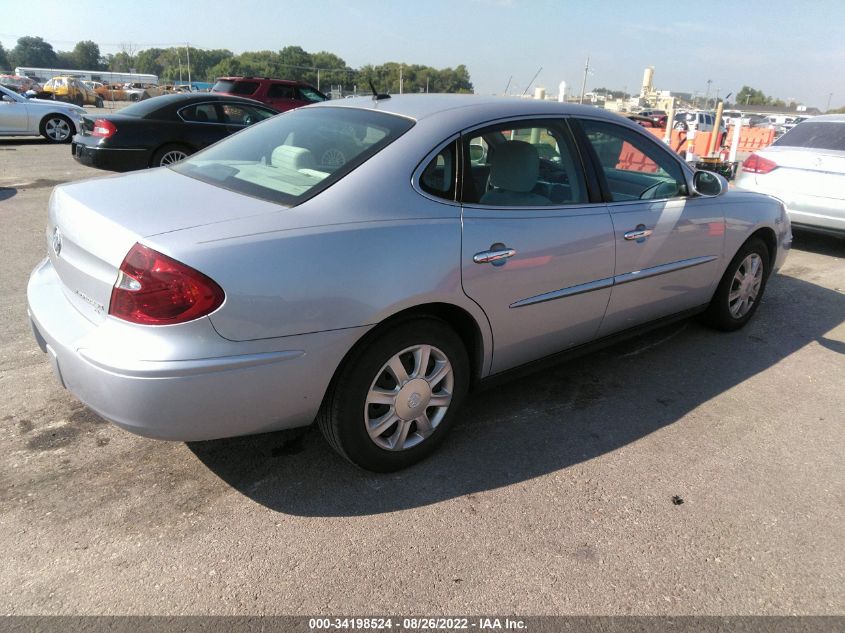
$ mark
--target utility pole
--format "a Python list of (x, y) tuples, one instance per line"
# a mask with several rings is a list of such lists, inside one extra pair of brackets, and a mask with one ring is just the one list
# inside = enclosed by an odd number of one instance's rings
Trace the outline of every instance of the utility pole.
[(831, 91), (828, 96), (826, 112), (828, 112), (830, 111), (830, 107), (832, 96), (833, 93)]
[(399, 95), (403, 94), (403, 68), (404, 67), (400, 66), (399, 73)]
[(712, 81), (711, 79), (708, 79), (706, 83), (707, 83), (707, 88), (705, 97), (705, 101), (704, 103), (705, 109), (709, 108), (709, 98), (710, 88)]
[(317, 89), (320, 90), (320, 69), (318, 68), (316, 69), (317, 77)]
[(583, 99), (584, 99), (587, 76), (589, 71), (589, 56), (588, 56), (585, 64), (584, 71), (581, 94), (580, 95), (579, 104), (583, 104)]
[(186, 42), (187, 58), (187, 69), (188, 75), (189, 91), (192, 91), (191, 73), (190, 62), (190, 46), (188, 42)]

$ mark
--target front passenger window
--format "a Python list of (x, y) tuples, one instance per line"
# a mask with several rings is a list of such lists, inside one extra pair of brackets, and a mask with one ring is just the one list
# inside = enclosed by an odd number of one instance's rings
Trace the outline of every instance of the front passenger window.
[(687, 195), (686, 183), (682, 168), (667, 150), (634, 131), (619, 125), (591, 120), (581, 120), (581, 125), (599, 161), (610, 194), (614, 202), (644, 199), (663, 199)]

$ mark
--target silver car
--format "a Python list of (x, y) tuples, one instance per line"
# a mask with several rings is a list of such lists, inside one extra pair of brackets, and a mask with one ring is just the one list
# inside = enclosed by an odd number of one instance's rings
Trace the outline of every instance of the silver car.
[(28, 99), (0, 85), (0, 136), (44, 136), (47, 140), (58, 143), (70, 142), (74, 134), (82, 132), (82, 115), (86, 112), (81, 107), (50, 100), (38, 99)]
[(745, 190), (766, 193), (782, 200), (795, 227), (845, 236), (845, 114), (817, 116), (799, 123), (768, 147), (754, 152), (743, 164), (741, 173), (737, 180), (737, 186)]
[(33, 271), (27, 291), (31, 325), (60, 382), (100, 415), (133, 433), (173, 440), (202, 440), (304, 426), (316, 421), (333, 448), (357, 465), (380, 472), (406, 467), (433, 451), (459, 417), (459, 406), (470, 388), (540, 359), (572, 355), (669, 320), (701, 313), (719, 329), (742, 327), (758, 308), (769, 275), (783, 263), (791, 243), (790, 225), (781, 203), (765, 195), (729, 192), (720, 175), (693, 171), (676, 155), (633, 122), (596, 109), (541, 101), (452, 95), (411, 95), (388, 98), (332, 101), (291, 111), (245, 130), (172, 167), (56, 187), (51, 198), (46, 234), (49, 256)]

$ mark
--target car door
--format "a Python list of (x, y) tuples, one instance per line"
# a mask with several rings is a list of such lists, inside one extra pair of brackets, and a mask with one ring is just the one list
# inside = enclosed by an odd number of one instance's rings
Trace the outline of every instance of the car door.
[(578, 133), (591, 160), (595, 162), (613, 225), (616, 247), (616, 264), (610, 302), (598, 336), (603, 336), (705, 304), (710, 300), (718, 278), (724, 245), (725, 221), (720, 199), (690, 196), (690, 190), (680, 161), (668, 149), (635, 129), (611, 122), (582, 118), (577, 121)]
[(0, 133), (4, 134), (23, 133), (30, 131), (30, 107), (25, 101), (21, 101), (4, 91), (0, 91)]
[(614, 259), (613, 229), (606, 206), (597, 199), (596, 187), (590, 187), (572, 137), (564, 118), (531, 120), (512, 120), (463, 133), (461, 140), (462, 165), (461, 192), (463, 233), (461, 261), (463, 290), (485, 311), (493, 331), (493, 374), (594, 339), (609, 301)]

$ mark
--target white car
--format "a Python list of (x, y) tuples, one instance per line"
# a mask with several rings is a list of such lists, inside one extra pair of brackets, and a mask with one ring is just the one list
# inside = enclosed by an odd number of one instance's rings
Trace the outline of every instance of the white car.
[(768, 194), (782, 200), (795, 227), (845, 236), (845, 115), (835, 114), (814, 117), (800, 123), (783, 135), (770, 146), (756, 151), (746, 159), (736, 183), (738, 188)]
[(50, 100), (36, 99), (28, 99), (0, 85), (0, 136), (43, 136), (52, 142), (59, 143), (70, 142), (74, 134), (81, 133), (84, 109), (78, 106)]

